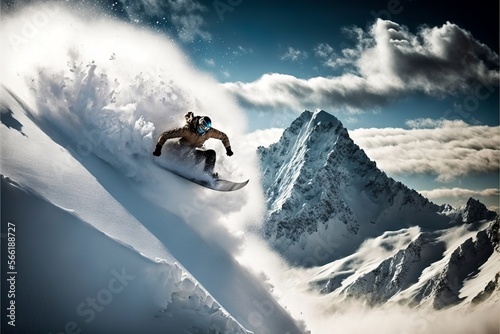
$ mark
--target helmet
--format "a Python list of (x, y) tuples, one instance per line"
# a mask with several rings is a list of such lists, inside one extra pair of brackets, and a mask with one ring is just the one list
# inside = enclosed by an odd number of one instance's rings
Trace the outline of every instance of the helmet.
[(199, 118), (198, 123), (196, 129), (199, 135), (206, 133), (211, 127), (212, 125), (211, 119), (207, 116), (203, 116)]

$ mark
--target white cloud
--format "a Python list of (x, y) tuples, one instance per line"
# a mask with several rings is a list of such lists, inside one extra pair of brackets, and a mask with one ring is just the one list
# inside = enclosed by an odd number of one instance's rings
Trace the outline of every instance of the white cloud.
[(321, 43), (317, 45), (314, 50), (316, 56), (324, 59), (328, 58), (332, 55), (334, 51), (332, 47), (327, 43)]
[(314, 49), (315, 56), (319, 58), (324, 66), (333, 68), (346, 65), (351, 63), (348, 57), (342, 57), (337, 54), (334, 50), (332, 46), (327, 43), (319, 43)]
[[(350, 65), (354, 71), (335, 77), (317, 77), (306, 80), (289, 75), (273, 73), (264, 75), (256, 81), (248, 83), (236, 82), (223, 84), (227, 90), (234, 95), (245, 105), (262, 110), (275, 110), (276, 108), (297, 110), (321, 108), (327, 110), (342, 108), (360, 110), (377, 108), (386, 104), (390, 101), (414, 93), (422, 93), (440, 97), (459, 92), (469, 93), (482, 84), (484, 96), (494, 86), (498, 85), (499, 75), (498, 67), (499, 57), (493, 50), (478, 41), (467, 31), (449, 22), (440, 27), (423, 27), (415, 34), (410, 32), (407, 28), (396, 23), (379, 19), (366, 32), (359, 28), (345, 29), (358, 40), (355, 47), (342, 49), (338, 58), (330, 45), (324, 43), (315, 47), (315, 55), (324, 58), (326, 65)], [(289, 47), (281, 59), (297, 61), (306, 57), (306, 52)]]
[(386, 86), (387, 92), (369, 84), (366, 79), (348, 74), (341, 77), (328, 78), (317, 77), (306, 80), (283, 74), (272, 73), (264, 75), (252, 83), (232, 82), (223, 84), (227, 91), (234, 95), (245, 106), (262, 110), (288, 110), (301, 111), (305, 109), (313, 109), (320, 108), (328, 110), (342, 107), (359, 110), (386, 103), (388, 99), (387, 95), (391, 94), (391, 89)]
[(280, 58), (282, 60), (289, 60), (294, 62), (298, 62), (303, 60), (307, 58), (308, 57), (308, 53), (306, 51), (302, 51), (294, 48), (290, 46)]
[[(416, 119), (408, 120), (405, 123), (407, 126), (413, 129), (426, 128), (433, 128), (440, 127), (446, 124), (446, 122), (450, 122), (442, 119), (420, 118)], [(453, 124), (458, 125), (460, 121), (454, 121)], [(462, 122), (462, 125), (466, 126), (466, 124)]]
[[(429, 173), (437, 175), (437, 181), (448, 182), (460, 177), (476, 173), (491, 173), (498, 172), (500, 165), (500, 127), (481, 126), (469, 125), (461, 121), (452, 121), (442, 120), (436, 121), (428, 120), (424, 122), (428, 127), (434, 122), (435, 127), (406, 129), (398, 128), (385, 128), (357, 129), (349, 133), (351, 137), (381, 169), (387, 172), (400, 175)], [(413, 122), (411, 121), (407, 123), (422, 123), (422, 121)]]
[(498, 55), (485, 45), (476, 40), (468, 31), (448, 22), (441, 27), (423, 28), (416, 34), (410, 33), (407, 28), (394, 22), (378, 20), (371, 28), (366, 39), (373, 37), (374, 45), (361, 48), (356, 64), (361, 75), (365, 77), (381, 77), (396, 80), (407, 89), (422, 91), (431, 95), (445, 95), (450, 92), (461, 91), (472, 83), (478, 81), (492, 84), (498, 82)]
[(253, 150), (260, 146), (267, 147), (274, 143), (278, 142), (284, 131), (284, 129), (280, 128), (271, 128), (269, 129), (261, 130), (257, 130), (253, 132), (246, 135), (245, 138), (245, 142), (250, 143)]
[(345, 118), (345, 122), (349, 124), (355, 124), (359, 122), (359, 119), (356, 117), (352, 116)]
[(430, 190), (418, 190), (422, 195), (432, 200), (452, 197), (455, 198), (466, 199), (470, 197), (496, 197), (500, 196), (500, 189), (496, 188), (490, 188), (481, 190), (477, 190), (458, 188), (441, 188)]
[(487, 206), (489, 210), (495, 211), (499, 212), (499, 205), (500, 189), (496, 188), (490, 188), (479, 190), (454, 187), (455, 188), (440, 188), (429, 190), (418, 190), (423, 196), (437, 203), (446, 203), (451, 204), (454, 208), (463, 207), (469, 198), (478, 199)]

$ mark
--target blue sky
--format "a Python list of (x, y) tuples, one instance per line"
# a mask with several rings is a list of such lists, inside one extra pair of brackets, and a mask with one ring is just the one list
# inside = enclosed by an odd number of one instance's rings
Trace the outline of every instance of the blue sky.
[[(231, 80), (251, 81), (268, 72), (277, 72), (309, 77), (319, 75), (339, 74), (339, 72), (322, 66), (320, 61), (314, 55), (313, 49), (320, 43), (328, 43), (336, 48), (343, 44), (353, 45), (352, 39), (343, 32), (343, 28), (355, 26), (362, 28), (370, 25), (376, 18), (389, 19), (404, 25), (413, 30), (424, 24), (432, 26), (439, 25), (451, 21), (472, 32), (474, 36), (494, 49), (498, 49), (498, 34), (495, 35), (497, 13), (486, 6), (474, 9), (476, 15), (469, 15), (470, 3), (459, 8), (456, 2), (441, 3), (436, 7), (435, 2), (413, 0), (371, 1), (354, 1), (347, 3), (331, 1), (241, 1), (232, 1), (238, 5), (229, 6), (230, 1), (219, 1), (228, 4), (228, 8), (216, 9), (215, 1), (201, 2), (206, 4), (206, 11), (202, 14), (205, 19), (204, 26), (212, 35), (209, 46), (200, 47), (200, 52), (194, 53), (196, 59), (212, 58), (221, 66), (225, 66), (231, 74)], [(300, 56), (298, 62), (281, 60), (289, 47), (308, 54), (306, 59)], [(218, 74), (220, 81), (229, 79)], [(240, 47), (248, 52), (240, 52)], [(189, 42), (186, 51), (190, 51)], [(196, 41), (193, 46), (196, 50)]]
[[(99, 1), (73, 1), (73, 6), (92, 7), (96, 15), (103, 14), (154, 30), (175, 40), (197, 68), (212, 74), (239, 102), (249, 116), (249, 131), (286, 126), (305, 109), (323, 109), (337, 116), (349, 130), (353, 138), (381, 168), (394, 178), (424, 193), (437, 203), (463, 204), (470, 195), (483, 201), (493, 208), (499, 207), (499, 95), (498, 84), (499, 14), (498, 1), (491, 0), (476, 4), (471, 2), (412, 0), (350, 1), (175, 0), (103, 0)], [(2, 10), (13, 8), (29, 1), (2, 1)], [(446, 189), (446, 195), (433, 193), (435, 189)]]
[[(242, 1), (198, 2), (206, 7), (198, 12), (203, 18), (202, 29), (210, 34), (209, 38), (199, 35), (183, 44), (185, 49), (192, 57), (197, 66), (214, 74), (220, 82), (253, 82), (266, 73), (277, 73), (290, 75), (302, 79), (339, 76), (353, 71), (352, 66), (328, 66), (326, 56), (320, 56), (321, 48), (332, 48), (332, 54), (339, 55), (344, 48), (355, 48), (357, 43), (352, 31), (355, 27), (367, 31), (377, 18), (389, 19), (407, 28), (414, 35), (422, 26), (439, 27), (449, 21), (470, 32), (474, 38), (498, 53), (498, 5), (493, 1), (474, 9), (475, 15), (470, 15), (471, 5), (441, 2), (400, 0), (367, 2), (357, 1), (348, 4), (332, 1), (300, 1)], [(498, 85), (493, 90), (487, 92), (488, 97), (478, 101), (466, 98), (472, 93), (465, 91), (431, 96), (417, 92), (406, 94), (382, 105), (370, 105), (345, 118), (344, 123), (350, 129), (372, 126), (378, 127), (403, 126), (406, 119), (414, 117), (449, 118), (467, 118), (468, 123), (498, 125)], [(473, 113), (447, 112), (465, 103), (469, 103)], [(256, 128), (270, 126), (263, 117), (255, 117), (256, 121), (251, 124)], [(289, 119), (295, 117), (297, 110), (292, 110)], [(316, 106), (328, 110), (328, 106)]]

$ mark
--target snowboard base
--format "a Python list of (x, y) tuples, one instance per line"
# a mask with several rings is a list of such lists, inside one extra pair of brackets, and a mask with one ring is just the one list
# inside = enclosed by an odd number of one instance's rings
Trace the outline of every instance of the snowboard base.
[(242, 182), (235, 182), (227, 180), (221, 179), (212, 179), (208, 176), (204, 179), (194, 177), (180, 172), (175, 170), (162, 167), (172, 173), (184, 179), (210, 189), (223, 192), (229, 192), (237, 190), (242, 188), (248, 184), (249, 180)]

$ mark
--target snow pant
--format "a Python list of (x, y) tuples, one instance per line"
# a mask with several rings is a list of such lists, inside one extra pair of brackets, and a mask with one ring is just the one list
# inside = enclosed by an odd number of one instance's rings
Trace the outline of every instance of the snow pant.
[(206, 173), (213, 174), (214, 166), (215, 168), (216, 158), (216, 153), (215, 151), (211, 149), (207, 150), (202, 150), (196, 149), (192, 152), (195, 158), (196, 164), (202, 163), (204, 161), (205, 163), (204, 170)]
[(216, 160), (216, 152), (211, 149), (207, 150), (203, 150), (175, 144), (172, 148), (175, 153), (180, 159), (184, 161), (193, 163), (197, 165), (203, 163), (204, 163), (204, 171), (209, 174), (213, 174), (215, 166)]

